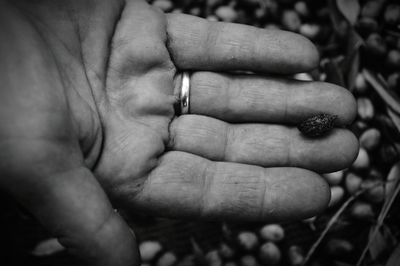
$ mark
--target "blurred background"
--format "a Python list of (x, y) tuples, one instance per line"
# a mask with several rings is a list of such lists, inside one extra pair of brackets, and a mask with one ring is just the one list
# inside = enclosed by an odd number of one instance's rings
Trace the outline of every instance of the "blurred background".
[[(246, 266), (269, 265), (323, 265), (346, 266), (351, 265), (400, 266), (400, 202), (398, 195), (400, 188), (400, 1), (377, 0), (205, 0), (155, 0), (150, 3), (166, 12), (185, 13), (203, 17), (211, 21), (222, 21), (246, 24), (268, 29), (283, 29), (299, 33), (312, 40), (319, 49), (321, 60), (319, 68), (309, 73), (295, 74), (294, 79), (328, 81), (345, 87), (357, 97), (358, 115), (350, 129), (358, 136), (361, 145), (357, 159), (349, 169), (323, 175), (331, 186), (332, 197), (329, 209), (321, 215), (302, 221), (279, 224), (216, 222), (181, 221), (142, 216), (138, 215), (131, 223), (138, 237), (144, 266)], [(64, 250), (37, 222), (16, 203), (5, 195), (0, 195), (0, 265), (79, 265)]]

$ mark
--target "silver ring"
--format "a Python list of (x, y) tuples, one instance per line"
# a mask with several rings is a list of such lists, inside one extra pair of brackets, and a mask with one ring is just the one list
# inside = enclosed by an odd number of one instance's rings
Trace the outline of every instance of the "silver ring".
[(180, 97), (179, 95), (180, 101), (180, 107), (181, 115), (188, 114), (189, 114), (190, 108), (190, 76), (189, 72), (185, 72), (187, 71), (183, 72), (182, 73), (181, 88), (180, 93)]

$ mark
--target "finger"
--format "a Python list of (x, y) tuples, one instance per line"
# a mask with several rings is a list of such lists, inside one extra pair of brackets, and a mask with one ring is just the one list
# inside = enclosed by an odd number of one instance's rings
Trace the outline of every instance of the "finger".
[(257, 72), (280, 73), (286, 73), (303, 72), (315, 68), (318, 64), (319, 57), (316, 49), (311, 42), (300, 35), (284, 31), (260, 29), (250, 26), (238, 24), (219, 22), (211, 22), (205, 19), (187, 15), (179, 14), (168, 14), (167, 19), (168, 47), (174, 62), (178, 68), (183, 69), (208, 70), (245, 70)]
[[(110, 56), (108, 79), (116, 80), (121, 79), (120, 83), (125, 84), (130, 80), (137, 80), (142, 76), (151, 70), (157, 68), (159, 69), (164, 68), (170, 70), (173, 68), (168, 51), (165, 46), (166, 38), (165, 25), (166, 23), (164, 14), (158, 9), (148, 4), (146, 1), (128, 0), (125, 5), (119, 21), (116, 27), (112, 42), (112, 52)], [(114, 84), (110, 84), (113, 88), (118, 86)]]
[(313, 172), (298, 168), (264, 168), (250, 165), (221, 162), (213, 162), (189, 153), (172, 151), (166, 154), (160, 159), (160, 164), (149, 176), (142, 190), (135, 198), (135, 207), (148, 212), (166, 216), (178, 217), (198, 217), (216, 219), (270, 221), (298, 219), (315, 215), (320, 212), (327, 206), (330, 196), (329, 187), (321, 177)]
[(355, 99), (349, 91), (333, 84), (321, 82), (309, 82), (269, 77), (268, 78), (250, 75), (228, 75), (209, 72), (195, 72), (191, 75), (190, 112), (194, 114), (201, 114), (233, 122), (263, 122), (286, 123), (297, 123), (315, 114), (326, 113), (338, 116), (337, 125), (349, 125), (354, 119), (357, 112)]
[[(105, 194), (89, 170), (83, 167), (77, 166), (73, 163), (68, 162), (71, 155), (67, 156), (64, 152), (57, 151), (43, 155), (44, 152), (34, 155), (25, 148), (17, 151), (15, 144), (7, 158), (3, 158), (0, 167), (3, 176), (9, 176), (13, 179), (2, 178), (1, 187), (10, 193), (37, 217), (39, 221), (57, 237), (62, 245), (73, 254), (81, 258), (90, 265), (118, 266), (139, 265), (139, 257), (134, 236), (127, 225), (114, 211)], [(33, 145), (30, 151), (37, 150)]]
[(297, 167), (309, 169), (318, 172), (333, 172), (347, 167), (351, 165), (358, 153), (358, 140), (350, 131), (343, 129), (336, 129), (325, 137), (311, 140), (303, 136), (300, 131), (296, 128), (279, 125), (263, 124), (231, 124), (209, 117), (194, 115), (186, 115), (177, 118), (172, 123), (170, 129), (171, 137), (170, 149), (192, 153), (216, 161), (225, 161), (257, 165), (265, 167)]
[[(129, 127), (136, 127), (133, 117), (145, 116), (148, 121), (153, 120), (149, 124), (163, 127), (174, 114), (173, 104), (176, 100), (173, 94), (175, 69), (165, 44), (166, 40), (165, 26), (166, 22), (165, 15), (158, 9), (150, 5), (143, 0), (127, 0), (120, 18), (115, 28), (107, 71), (107, 82), (105, 90), (106, 96), (105, 104), (100, 105), (103, 115), (102, 119), (107, 124), (111, 123), (119, 127), (121, 123), (120, 118), (124, 119), (123, 125)], [(117, 118), (111, 118), (116, 113)], [(106, 145), (110, 142), (106, 141)]]

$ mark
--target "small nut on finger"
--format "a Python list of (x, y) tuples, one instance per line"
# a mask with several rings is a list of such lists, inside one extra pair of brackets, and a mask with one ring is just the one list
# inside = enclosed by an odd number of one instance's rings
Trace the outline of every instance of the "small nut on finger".
[(298, 123), (298, 128), (305, 136), (310, 137), (318, 137), (323, 135), (329, 132), (334, 126), (337, 117), (336, 115), (324, 114), (319, 114), (308, 118), (299, 124)]

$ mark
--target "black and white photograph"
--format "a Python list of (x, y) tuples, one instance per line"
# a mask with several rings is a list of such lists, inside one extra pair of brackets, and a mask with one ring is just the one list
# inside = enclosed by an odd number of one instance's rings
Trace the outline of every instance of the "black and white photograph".
[(400, 266), (400, 0), (0, 0), (0, 266)]

